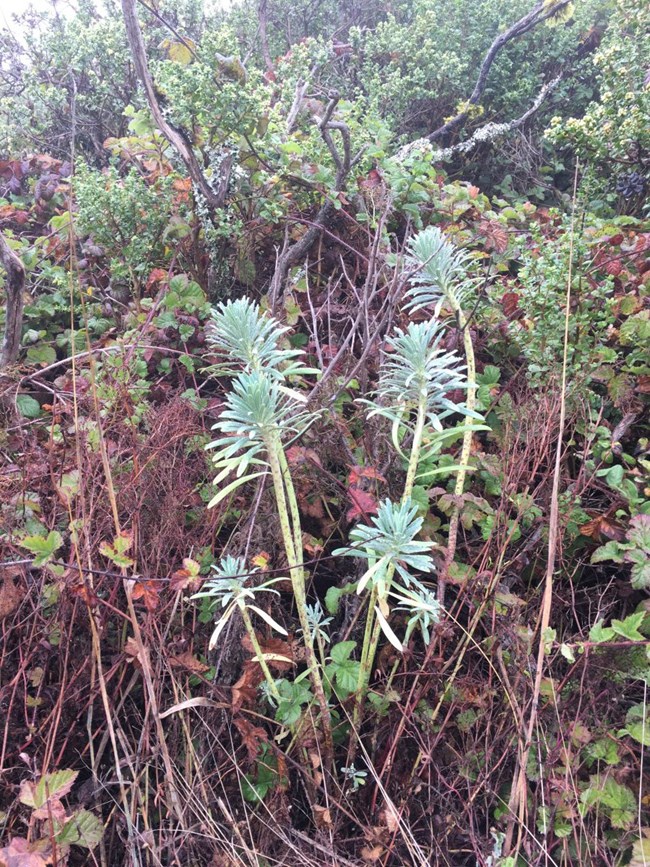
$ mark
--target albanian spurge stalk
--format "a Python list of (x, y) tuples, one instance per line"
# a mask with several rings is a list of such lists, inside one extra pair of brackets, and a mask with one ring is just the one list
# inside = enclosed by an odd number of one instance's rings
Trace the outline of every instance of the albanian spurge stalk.
[[(423, 518), (417, 515), (418, 509), (411, 499), (416, 482), (432, 475), (437, 471), (418, 471), (422, 461), (438, 451), (449, 432), (443, 430), (442, 421), (454, 412), (469, 416), (476, 415), (465, 405), (452, 403), (447, 396), (451, 391), (468, 387), (460, 357), (441, 346), (443, 331), (439, 321), (434, 318), (421, 323), (410, 323), (406, 330), (399, 329), (388, 339), (374, 399), (366, 402), (371, 408), (370, 415), (381, 415), (391, 421), (393, 445), (406, 464), (406, 479), (400, 504), (387, 500), (381, 504), (372, 526), (358, 525), (349, 536), (355, 547), (342, 548), (337, 553), (367, 559), (368, 568), (358, 583), (357, 593), (370, 589), (353, 723), (358, 728), (381, 633), (401, 652), (403, 645), (389, 623), (390, 610), (389, 601), (394, 583), (399, 583), (398, 602), (408, 601), (414, 611), (426, 613), (426, 626), (438, 619), (438, 608), (431, 605), (431, 594), (411, 570), (427, 573), (433, 572), (430, 542), (415, 539), (423, 524)], [(402, 444), (409, 441), (409, 454), (403, 453)], [(415, 627), (409, 626), (407, 638)]]
[[(213, 371), (233, 377), (233, 383), (219, 420), (212, 428), (223, 435), (206, 446), (217, 450), (212, 460), (219, 471), (214, 481), (215, 485), (225, 483), (208, 505), (214, 506), (241, 485), (259, 476), (270, 474), (292, 588), (305, 646), (305, 655), (313, 692), (320, 709), (324, 741), (324, 761), (331, 765), (333, 750), (330, 711), (315, 650), (306, 597), (306, 576), (303, 564), (302, 533), (297, 500), (285, 452), (285, 443), (301, 435), (317, 417), (304, 409), (305, 398), (287, 385), (287, 377), (318, 372), (302, 364), (302, 351), (282, 348), (279, 343), (287, 329), (246, 299), (220, 304), (214, 312), (209, 338), (212, 347), (223, 359), (214, 366)], [(251, 605), (236, 601), (259, 660), (263, 659), (247, 613)], [(271, 695), (277, 699), (277, 687), (262, 666)], [(276, 630), (278, 625), (267, 619)]]
[[(434, 315), (438, 316), (443, 305), (447, 304), (456, 315), (458, 327), (462, 334), (467, 374), (467, 390), (466, 407), (468, 415), (475, 415), (476, 399), (476, 372), (474, 352), (471, 335), (464, 309), (465, 303), (476, 292), (476, 281), (467, 274), (470, 256), (447, 239), (438, 227), (429, 227), (416, 235), (409, 244), (410, 255), (407, 261), (417, 269), (411, 280), (411, 287), (407, 293), (407, 308), (417, 310), (434, 305)], [(438, 601), (444, 606), (447, 575), (455, 553), (461, 508), (456, 504), (451, 515), (447, 548), (443, 571), (438, 583)], [(462, 497), (471, 449), (472, 436), (474, 428), (469, 427), (464, 431), (460, 463), (454, 491), (456, 498)]]

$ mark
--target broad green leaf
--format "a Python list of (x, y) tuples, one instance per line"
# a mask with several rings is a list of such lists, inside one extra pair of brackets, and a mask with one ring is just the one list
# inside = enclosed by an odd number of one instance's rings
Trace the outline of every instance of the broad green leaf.
[(23, 781), (20, 788), (19, 800), (27, 806), (38, 809), (44, 806), (48, 800), (61, 798), (70, 792), (79, 772), (67, 769), (57, 771), (43, 775), (36, 783), (29, 781)]
[(626, 723), (625, 728), (618, 732), (619, 736), (627, 734), (635, 740), (645, 746), (650, 747), (650, 723), (647, 717), (646, 706), (643, 704), (636, 704), (629, 708), (626, 717)]
[(616, 634), (613, 628), (603, 626), (604, 620), (601, 619), (593, 626), (589, 633), (589, 641), (595, 643), (603, 643), (612, 639)]
[(27, 359), (34, 364), (47, 365), (53, 364), (56, 360), (56, 352), (54, 348), (46, 344), (38, 344), (40, 345), (31, 346), (27, 351)]
[(573, 648), (566, 643), (562, 643), (560, 649), (561, 655), (571, 663), (575, 663), (575, 654)]
[(624, 559), (624, 555), (625, 547), (612, 539), (604, 545), (596, 549), (592, 554), (590, 562), (594, 564), (606, 561), (612, 561), (618, 563), (622, 563)]
[(332, 661), (338, 664), (341, 664), (348, 660), (352, 652), (356, 646), (356, 641), (346, 641), (335, 644), (331, 649), (330, 654)]
[(35, 419), (40, 417), (41, 413), (41, 408), (39, 403), (35, 399), (28, 395), (24, 394), (18, 394), (15, 399), (16, 405), (19, 412), (24, 418)]
[(63, 539), (60, 533), (56, 531), (50, 531), (47, 536), (36, 535), (24, 537), (20, 543), (20, 545), (36, 555), (34, 559), (34, 566), (41, 566), (46, 564), (63, 544)]
[(195, 45), (191, 39), (184, 39), (184, 42), (171, 40), (167, 38), (160, 43), (160, 47), (165, 50), (170, 60), (186, 67), (192, 60), (195, 49)]
[(644, 636), (639, 632), (639, 628), (643, 622), (646, 616), (646, 611), (640, 611), (627, 617), (622, 621), (615, 619), (611, 620), (611, 628), (617, 634), (632, 641), (644, 641)]
[(88, 810), (82, 809), (74, 812), (57, 832), (55, 836), (58, 845), (76, 845), (91, 849), (99, 843), (103, 835), (104, 828), (100, 819)]
[(133, 543), (133, 536), (131, 532), (123, 531), (114, 539), (112, 544), (105, 541), (100, 544), (100, 552), (117, 566), (121, 568), (129, 568), (134, 565), (134, 560), (130, 557), (126, 555)]

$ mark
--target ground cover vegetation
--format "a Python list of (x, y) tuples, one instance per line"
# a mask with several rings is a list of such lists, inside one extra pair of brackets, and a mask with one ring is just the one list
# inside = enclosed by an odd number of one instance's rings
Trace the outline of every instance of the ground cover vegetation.
[(650, 8), (640, 0), (243, 0), (215, 9), (205, 0), (81, 0), (28, 10), (0, 31), (0, 419), (0, 865), (419, 865), (516, 867), (650, 864), (647, 690), (650, 682), (649, 176)]

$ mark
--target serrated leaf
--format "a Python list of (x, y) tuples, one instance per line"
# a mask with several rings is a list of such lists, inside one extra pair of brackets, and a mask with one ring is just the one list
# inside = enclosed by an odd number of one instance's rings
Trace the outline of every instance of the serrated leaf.
[(650, 724), (647, 718), (646, 707), (642, 704), (638, 704), (633, 706), (627, 711), (625, 728), (618, 732), (619, 736), (627, 734), (635, 740), (645, 746), (650, 747)]
[(45, 774), (35, 783), (31, 781), (23, 781), (20, 787), (19, 800), (27, 806), (37, 809), (42, 807), (51, 799), (59, 799), (69, 793), (78, 775), (78, 771), (67, 769)]
[(31, 396), (24, 394), (18, 394), (15, 399), (16, 404), (18, 411), (23, 418), (36, 419), (40, 417), (41, 413), (41, 408), (39, 403)]
[(644, 641), (644, 636), (639, 632), (639, 628), (643, 622), (646, 616), (646, 611), (641, 611), (628, 616), (622, 621), (615, 619), (611, 620), (611, 629), (617, 634), (632, 641)]
[(603, 643), (612, 639), (616, 634), (613, 628), (603, 626), (604, 620), (601, 619), (593, 626), (589, 633), (589, 641), (595, 643)]
[(97, 816), (88, 810), (82, 809), (73, 814), (56, 833), (55, 837), (58, 845), (76, 845), (91, 849), (99, 843), (103, 835), (103, 824)]
[(348, 660), (352, 652), (356, 646), (356, 641), (345, 641), (335, 644), (331, 649), (330, 654), (332, 661), (338, 664), (342, 664)]
[(47, 536), (35, 535), (24, 537), (20, 543), (20, 545), (36, 555), (34, 559), (34, 566), (41, 566), (46, 564), (63, 544), (63, 539), (60, 533), (53, 530)]

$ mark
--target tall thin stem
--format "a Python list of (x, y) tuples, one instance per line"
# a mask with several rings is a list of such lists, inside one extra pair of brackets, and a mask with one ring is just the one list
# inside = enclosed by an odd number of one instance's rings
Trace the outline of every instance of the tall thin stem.
[[(296, 551), (296, 540), (301, 540), (299, 516), (295, 494), (282, 446), (277, 437), (269, 438), (266, 444), (269, 464), (271, 471), (283, 540), (289, 564), (289, 570), (297, 611), (303, 634), (305, 646), (305, 654), (314, 693), (320, 708), (325, 742), (324, 756), (326, 764), (331, 764), (333, 748), (330, 711), (322, 680), (318, 661), (315, 652), (307, 611), (304, 569), (302, 565), (301, 544)], [(289, 515), (289, 509), (292, 513), (294, 528)], [(283, 463), (287, 470), (286, 475), (283, 471)]]
[(250, 640), (258, 662), (264, 675), (272, 695), (278, 702), (282, 699), (264, 656), (248, 612), (244, 603), (238, 603), (238, 604), (247, 633)]
[[(467, 387), (466, 405), (469, 412), (474, 412), (476, 407), (476, 371), (474, 350), (470, 331), (468, 323), (460, 304), (450, 291), (447, 296), (457, 316), (458, 324), (463, 334), (464, 351), (466, 363), (468, 388)], [(445, 601), (447, 577), (456, 552), (461, 507), (457, 498), (450, 519), (447, 549), (445, 559), (438, 583), (438, 600), (444, 608)], [(454, 491), (455, 498), (462, 497), (467, 472), (466, 468), (471, 454), (472, 430), (466, 430), (464, 434), (460, 460), (460, 468), (457, 475)]]
[[(370, 595), (361, 658), (356, 699), (353, 714), (353, 721), (357, 730), (361, 722), (363, 702), (367, 691), (381, 633), (381, 627), (375, 615), (375, 605), (385, 601), (391, 588), (395, 570), (394, 565), (390, 564), (387, 568), (381, 595), (375, 582)], [(426, 421), (427, 396), (425, 391), (420, 399), (402, 499), (403, 503), (411, 498), (415, 482)]]

